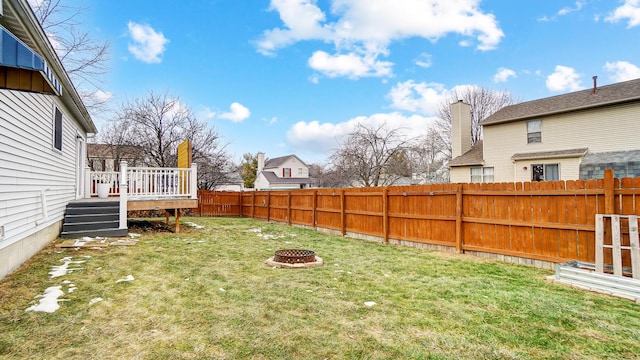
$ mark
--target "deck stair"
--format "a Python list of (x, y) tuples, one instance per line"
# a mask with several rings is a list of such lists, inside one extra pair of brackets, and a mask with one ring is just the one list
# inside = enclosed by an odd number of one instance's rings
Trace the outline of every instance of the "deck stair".
[(70, 202), (66, 209), (62, 232), (60, 237), (65, 238), (96, 237), (119, 237), (127, 235), (127, 229), (119, 229), (119, 209), (120, 205), (118, 200), (110, 200), (96, 201), (92, 199), (88, 201), (85, 200)]

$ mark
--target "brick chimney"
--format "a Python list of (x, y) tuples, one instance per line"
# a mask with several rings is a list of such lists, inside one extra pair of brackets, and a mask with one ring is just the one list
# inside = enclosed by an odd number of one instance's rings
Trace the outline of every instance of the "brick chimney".
[(452, 126), (452, 159), (465, 153), (471, 149), (471, 114), (470, 105), (460, 100), (459, 101), (450, 105)]
[(261, 152), (258, 152), (257, 157), (258, 158), (257, 173), (258, 174), (263, 171), (265, 163), (265, 153)]

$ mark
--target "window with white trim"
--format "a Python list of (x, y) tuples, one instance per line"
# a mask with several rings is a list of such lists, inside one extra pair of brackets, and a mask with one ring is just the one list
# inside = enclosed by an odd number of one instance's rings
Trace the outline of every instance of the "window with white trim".
[(541, 120), (531, 120), (526, 122), (527, 130), (527, 143), (540, 143), (541, 141)]
[(494, 181), (494, 167), (475, 167), (471, 169), (471, 183), (485, 183)]
[(283, 168), (283, 176), (281, 177), (286, 178), (291, 178), (291, 168)]
[(554, 181), (559, 180), (559, 164), (556, 163), (552, 164), (531, 164), (532, 174), (532, 181)]

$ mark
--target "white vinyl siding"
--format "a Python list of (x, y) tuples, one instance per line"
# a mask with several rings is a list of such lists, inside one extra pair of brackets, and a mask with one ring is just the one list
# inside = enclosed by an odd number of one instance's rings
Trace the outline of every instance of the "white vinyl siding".
[[(84, 134), (76, 122), (69, 119), (66, 114), (65, 109), (55, 96), (0, 89), (0, 224), (5, 226), (5, 238), (0, 241), (0, 249), (61, 220), (68, 202), (76, 198), (76, 134)], [(52, 124), (56, 105), (62, 113), (62, 151), (56, 150), (52, 143)], [(46, 207), (47, 219), (43, 218), (42, 201), (43, 192), (46, 197)]]
[(522, 121), (504, 124), (487, 126), (483, 127), (484, 145), (484, 161), (486, 166), (493, 166), (495, 170), (495, 182), (512, 181), (531, 181), (530, 169), (524, 170), (523, 168), (533, 163), (559, 163), (561, 170), (560, 176), (561, 180), (579, 179), (579, 159), (542, 159), (534, 161), (530, 160), (525, 163), (518, 162), (514, 164), (511, 159), (512, 154), (574, 149), (586, 147), (591, 152), (621, 151), (635, 149), (640, 149), (640, 143), (635, 136), (628, 135), (640, 133), (640, 103), (635, 103), (572, 113), (555, 115), (543, 118), (544, 143), (527, 143), (526, 127)]

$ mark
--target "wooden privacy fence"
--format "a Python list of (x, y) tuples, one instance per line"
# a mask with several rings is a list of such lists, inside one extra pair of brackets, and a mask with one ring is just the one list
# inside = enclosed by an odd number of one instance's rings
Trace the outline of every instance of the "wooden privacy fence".
[[(316, 189), (285, 191), (234, 192), (199, 192), (199, 215), (204, 216), (243, 216), (312, 227), (318, 229), (333, 230), (343, 235), (372, 236), (387, 242), (405, 241), (455, 248), (458, 252), (471, 251), (553, 262), (576, 260), (595, 263), (595, 214), (640, 215), (640, 178), (614, 179), (612, 171), (606, 171), (606, 179), (520, 183), (446, 184), (401, 187), (330, 189)], [(604, 252), (604, 262), (611, 265), (611, 251)], [(622, 245), (629, 246), (629, 232), (621, 237)], [(630, 266), (630, 256), (622, 254), (623, 266)], [(611, 239), (610, 231), (605, 231), (605, 237)]]

